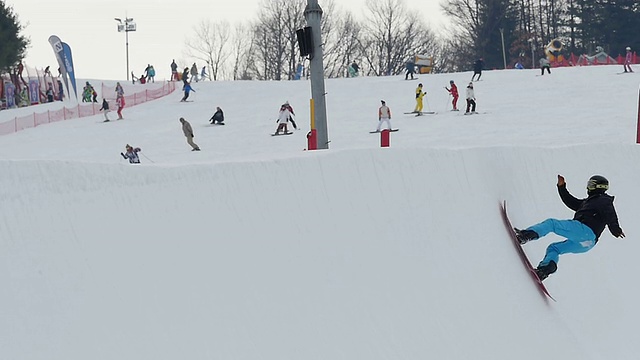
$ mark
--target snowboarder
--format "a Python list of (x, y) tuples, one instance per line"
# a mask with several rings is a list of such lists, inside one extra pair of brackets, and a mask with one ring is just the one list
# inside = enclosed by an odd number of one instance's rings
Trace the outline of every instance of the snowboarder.
[(411, 79), (415, 79), (414, 78), (413, 74), (415, 73), (415, 64), (413, 60), (408, 60), (405, 65), (406, 71), (405, 80), (408, 80), (409, 76), (411, 76)]
[(632, 68), (631, 70), (632, 54), (631, 49), (630, 47), (626, 47), (626, 54), (624, 62), (624, 71), (625, 73), (629, 72), (633, 72)]
[(287, 100), (281, 107), (280, 111), (282, 111), (282, 107), (286, 107), (290, 113), (288, 121), (291, 122), (293, 127), (297, 130), (298, 128), (294, 118), (295, 114), (295, 112)]
[(182, 117), (179, 119), (182, 124), (182, 128), (184, 135), (187, 139), (187, 143), (192, 147), (192, 151), (200, 151), (200, 149), (198, 145), (193, 142), (194, 134), (191, 126), (190, 123), (183, 118)]
[(472, 77), (471, 81), (474, 81), (475, 76), (478, 75), (477, 81), (479, 81), (482, 74), (482, 72), (484, 65), (484, 61), (482, 57), (481, 57), (475, 61), (474, 64), (474, 73)]
[(203, 81), (208, 78), (208, 74), (206, 72), (206, 66), (203, 66), (201, 70), (201, 72), (200, 76)]
[(124, 95), (118, 95), (116, 99), (117, 108), (118, 120), (119, 120), (123, 119), (122, 112), (123, 109), (125, 105), (125, 100)]
[(383, 122), (386, 122), (388, 131), (389, 130), (393, 129), (392, 128), (390, 120), (391, 120), (391, 111), (384, 100), (381, 100), (381, 105), (379, 108), (378, 112), (379, 118), (379, 122), (376, 131), (380, 133), (382, 126)]
[(427, 94), (421, 90), (423, 89), (423, 83), (420, 83), (416, 89), (415, 93), (416, 101), (416, 107), (415, 105), (414, 113), (416, 113), (421, 114), (423, 107), (423, 97)]
[(131, 145), (127, 144), (125, 148), (127, 152), (123, 153), (120, 153), (123, 158), (129, 160), (129, 163), (134, 164), (140, 164), (140, 159), (137, 153), (142, 151), (139, 147), (133, 148)]
[[(288, 133), (288, 122), (293, 120), (292, 115), (294, 111), (287, 100), (280, 108), (278, 118), (277, 120), (278, 126), (276, 130), (275, 135), (279, 134), (282, 129), (284, 135)], [(295, 124), (293, 128), (296, 128)]]
[(195, 62), (193, 64), (190, 71), (191, 71), (191, 81), (195, 81), (194, 80), (197, 82), (199, 81), (198, 74), (198, 69)]
[(172, 76), (171, 77), (172, 81), (177, 81), (178, 79), (178, 70), (177, 72), (178, 67), (176, 63), (175, 64), (175, 59), (173, 59), (171, 65), (170, 63), (171, 72)]
[(182, 73), (182, 77), (181, 78), (183, 82), (183, 86), (187, 84), (188, 82), (189, 72), (189, 68), (187, 67), (185, 67)]
[(450, 80), (450, 88), (445, 87), (445, 88), (453, 97), (452, 103), (453, 107), (452, 111), (458, 111), (457, 104), (457, 103), (459, 96), (458, 90), (456, 85), (454, 82), (454, 80)]
[(53, 102), (54, 100), (54, 92), (52, 83), (49, 83), (48, 86), (47, 91), (46, 89), (47, 102)]
[(102, 107), (98, 110), (101, 111), (105, 110), (104, 111), (104, 115), (105, 119), (104, 122), (109, 122), (108, 113), (110, 112), (109, 108), (109, 104), (105, 97), (104, 99), (103, 97)]
[(348, 71), (349, 73), (349, 77), (357, 77), (359, 73), (359, 67), (355, 60), (349, 66)]
[(148, 65), (145, 69), (145, 74), (147, 83), (148, 82), (153, 82), (154, 84), (155, 80), (154, 78), (155, 76), (155, 71), (154, 67), (150, 64), (148, 64)]
[(584, 253), (594, 247), (607, 225), (612, 235), (618, 238), (624, 238), (625, 234), (619, 225), (617, 215), (613, 203), (614, 197), (605, 193), (609, 187), (609, 182), (604, 176), (594, 175), (588, 180), (586, 189), (588, 197), (584, 199), (577, 199), (567, 191), (565, 179), (562, 175), (558, 175), (557, 186), (560, 197), (564, 204), (576, 213), (572, 220), (561, 220), (550, 218), (523, 230), (515, 229), (518, 241), (522, 244), (538, 239), (552, 232), (566, 238), (565, 241), (553, 243), (547, 247), (545, 256), (536, 269), (536, 273), (542, 281), (557, 270), (559, 255), (567, 253)]
[(184, 94), (183, 99), (182, 97), (181, 102), (186, 102), (188, 98), (191, 91), (193, 91), (195, 92), (190, 85), (190, 83), (186, 82), (183, 88)]
[(118, 81), (115, 88), (116, 96), (124, 96), (124, 91), (122, 86)]
[(466, 89), (466, 110), (465, 115), (470, 115), (468, 114), (476, 113), (476, 106), (475, 95), (474, 91), (473, 84), (474, 83), (470, 82)]
[(541, 70), (541, 75), (544, 75), (545, 69), (547, 70), (548, 74), (550, 74), (550, 69), (551, 65), (549, 61), (546, 57), (541, 57), (543, 58), (540, 58), (539, 62)]
[(224, 124), (224, 114), (221, 108), (219, 107), (217, 107), (217, 109), (213, 116), (210, 119), (211, 124), (225, 125)]

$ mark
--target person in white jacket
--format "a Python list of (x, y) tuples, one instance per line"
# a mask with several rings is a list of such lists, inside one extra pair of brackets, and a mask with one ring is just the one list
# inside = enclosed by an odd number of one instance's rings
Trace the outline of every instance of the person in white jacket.
[(288, 101), (286, 101), (280, 108), (277, 123), (278, 121), (278, 126), (274, 135), (279, 135), (282, 130), (284, 135), (289, 134), (288, 127), (288, 123), (291, 119), (292, 109)]
[(386, 102), (383, 100), (381, 100), (381, 105), (378, 111), (379, 119), (379, 121), (376, 132), (380, 132), (382, 127), (383, 122), (386, 122), (387, 126), (387, 129), (391, 130), (392, 128), (390, 120), (391, 120), (391, 113), (390, 109), (387, 105), (386, 107)]
[(467, 103), (465, 115), (476, 113), (476, 102), (474, 90), (473, 86), (473, 82), (470, 82), (466, 89), (466, 103)]

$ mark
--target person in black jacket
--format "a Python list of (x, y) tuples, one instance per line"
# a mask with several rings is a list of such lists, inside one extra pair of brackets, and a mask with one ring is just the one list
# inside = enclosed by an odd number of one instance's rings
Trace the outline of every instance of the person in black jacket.
[(210, 123), (212, 124), (225, 125), (224, 122), (224, 114), (221, 108), (219, 107), (217, 107), (217, 109), (213, 116), (210, 119)]
[(482, 71), (484, 67), (484, 61), (482, 57), (481, 57), (475, 61), (474, 66), (474, 73), (472, 77), (471, 81), (474, 81), (475, 76), (478, 75), (477, 81), (479, 81), (482, 74)]
[(547, 219), (540, 223), (529, 227), (524, 230), (515, 229), (517, 238), (521, 244), (537, 239), (552, 232), (566, 238), (565, 241), (553, 243), (547, 247), (545, 256), (536, 269), (536, 273), (541, 281), (556, 271), (559, 255), (567, 253), (584, 253), (594, 247), (607, 225), (612, 235), (618, 238), (624, 238), (625, 234), (619, 225), (617, 215), (613, 203), (614, 197), (605, 193), (609, 187), (609, 181), (601, 175), (593, 175), (587, 182), (587, 199), (578, 199), (569, 193), (563, 176), (558, 175), (557, 187), (560, 197), (564, 204), (576, 213), (572, 220)]

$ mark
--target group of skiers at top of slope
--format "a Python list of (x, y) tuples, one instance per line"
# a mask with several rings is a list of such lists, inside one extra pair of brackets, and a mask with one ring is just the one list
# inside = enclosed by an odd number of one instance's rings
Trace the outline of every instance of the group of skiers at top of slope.
[(209, 76), (206, 71), (207, 70), (206, 65), (202, 67), (200, 73), (198, 73), (198, 68), (195, 62), (189, 69), (189, 67), (185, 67), (182, 73), (178, 73), (178, 66), (175, 61), (175, 58), (170, 65), (171, 71), (172, 76), (171, 77), (172, 81), (176, 81), (181, 80), (186, 83), (187, 82), (194, 81), (198, 82), (198, 81), (207, 79)]

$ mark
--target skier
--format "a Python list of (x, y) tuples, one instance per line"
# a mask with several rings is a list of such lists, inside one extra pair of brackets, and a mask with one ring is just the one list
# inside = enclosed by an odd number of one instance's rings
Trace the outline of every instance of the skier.
[(103, 98), (102, 107), (98, 110), (100, 111), (104, 110), (104, 115), (105, 119), (104, 122), (109, 122), (108, 113), (110, 112), (109, 107), (108, 100), (107, 102), (106, 98)]
[(473, 84), (474, 83), (470, 82), (466, 89), (466, 110), (465, 115), (476, 113), (476, 106), (475, 95), (474, 91)]
[(630, 47), (626, 47), (626, 54), (624, 64), (624, 71), (625, 73), (629, 72), (633, 72), (632, 68), (631, 70), (632, 54), (631, 49)]
[(219, 107), (217, 107), (217, 109), (213, 116), (210, 119), (211, 124), (225, 125), (224, 122), (224, 114), (221, 108)]
[(125, 105), (125, 100), (124, 95), (118, 95), (116, 99), (117, 108), (118, 120), (119, 120), (123, 119), (122, 112), (123, 109)]
[(390, 120), (391, 120), (391, 113), (390, 109), (387, 105), (386, 107), (386, 102), (383, 100), (381, 100), (381, 105), (378, 111), (379, 118), (379, 122), (376, 131), (379, 132), (381, 131), (382, 123), (386, 122), (388, 131), (389, 130), (393, 129), (392, 128)]
[(422, 91), (423, 85), (421, 82), (416, 89), (415, 93), (416, 101), (416, 105), (414, 111), (414, 113), (420, 114), (422, 113), (423, 105), (423, 98), (426, 94), (426, 93)]
[(198, 145), (193, 142), (194, 134), (191, 126), (190, 123), (183, 118), (182, 117), (179, 119), (182, 124), (182, 128), (184, 135), (187, 139), (187, 143), (192, 147), (192, 151), (200, 151), (200, 149)]
[(472, 77), (471, 81), (474, 81), (475, 76), (478, 75), (477, 81), (479, 81), (481, 76), (484, 65), (484, 61), (482, 57), (481, 57), (475, 61), (474, 64), (474, 73)]
[(452, 111), (460, 111), (457, 107), (457, 103), (459, 96), (458, 90), (456, 85), (454, 82), (454, 80), (450, 80), (450, 84), (451, 88), (444, 87), (453, 97), (453, 99), (452, 103), (453, 107)]
[(545, 57), (541, 57), (543, 58), (540, 58), (539, 62), (541, 70), (541, 75), (544, 75), (545, 69), (547, 70), (548, 74), (550, 74), (550, 68), (551, 66), (549, 60)]
[(129, 163), (134, 164), (140, 164), (140, 159), (137, 153), (142, 151), (139, 147), (133, 148), (131, 145), (127, 144), (125, 148), (126, 149), (126, 153), (120, 153), (123, 158), (129, 160)]
[(406, 71), (405, 80), (408, 80), (408, 77), (411, 76), (411, 79), (415, 79), (414, 78), (413, 74), (415, 73), (415, 64), (413, 60), (408, 60), (405, 65)]
[(196, 91), (192, 89), (190, 85), (190, 83), (186, 82), (183, 88), (184, 94), (183, 99), (182, 97), (181, 102), (186, 102), (188, 97), (189, 97), (190, 92), (193, 91), (195, 92)]
[[(283, 134), (288, 134), (288, 122), (293, 120), (292, 115), (294, 111), (287, 100), (280, 108), (278, 118), (277, 120), (278, 126), (276, 130), (275, 135), (279, 134), (282, 129)], [(293, 128), (296, 128), (295, 124)]]
[(561, 220), (549, 218), (524, 230), (515, 229), (517, 238), (521, 244), (538, 239), (552, 232), (566, 238), (565, 241), (553, 243), (547, 247), (545, 256), (536, 269), (536, 273), (542, 281), (557, 270), (559, 255), (567, 253), (584, 253), (594, 247), (606, 225), (615, 238), (624, 238), (625, 234), (619, 225), (617, 215), (613, 203), (614, 197), (605, 193), (609, 187), (609, 181), (601, 175), (594, 175), (588, 180), (586, 189), (588, 197), (584, 199), (578, 199), (569, 193), (563, 176), (558, 175), (557, 187), (561, 199), (565, 205), (576, 212), (572, 220)]

